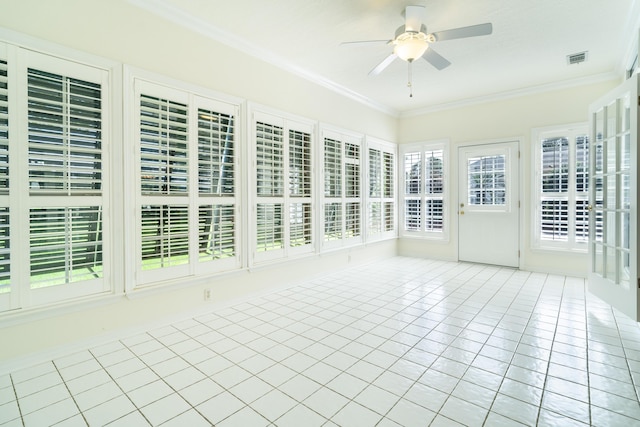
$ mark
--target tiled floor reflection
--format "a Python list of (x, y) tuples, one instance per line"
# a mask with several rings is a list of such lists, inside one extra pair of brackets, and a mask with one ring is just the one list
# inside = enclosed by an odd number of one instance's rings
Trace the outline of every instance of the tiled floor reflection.
[(158, 426), (458, 426), (531, 426), (639, 426), (640, 332), (638, 325), (585, 292), (585, 280), (488, 266), (397, 257), (386, 261), (342, 271), (304, 282), (288, 289), (142, 334), (130, 337), (0, 377), (0, 426)]

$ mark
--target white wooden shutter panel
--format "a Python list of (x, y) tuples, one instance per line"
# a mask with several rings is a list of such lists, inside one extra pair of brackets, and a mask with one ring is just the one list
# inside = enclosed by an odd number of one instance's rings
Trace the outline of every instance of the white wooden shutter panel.
[(146, 205), (142, 207), (141, 232), (142, 270), (149, 270), (165, 268), (187, 264), (189, 260), (189, 210), (187, 205)]
[(198, 261), (205, 262), (216, 260), (233, 258), (237, 256), (236, 239), (236, 212), (234, 195), (236, 191), (235, 184), (236, 171), (235, 130), (235, 117), (230, 114), (221, 113), (208, 109), (198, 108), (198, 174), (200, 203), (198, 209)]
[(28, 131), (30, 191), (31, 195), (46, 194), (99, 195), (102, 189), (101, 89), (99, 84), (66, 77), (30, 68), (28, 72)]
[(383, 219), (384, 217), (383, 231), (387, 232), (395, 229), (395, 167), (395, 156), (393, 153), (383, 152), (383, 166), (382, 177), (383, 181), (382, 186), (382, 195), (384, 199), (384, 206)]
[(283, 131), (282, 127), (264, 123), (258, 122), (256, 126), (256, 145), (257, 193), (258, 197), (280, 197), (284, 195), (284, 172)]
[(149, 96), (143, 94), (140, 98), (140, 145), (141, 189), (143, 195), (165, 194), (174, 195), (186, 195), (188, 190), (188, 151), (187, 136), (188, 114), (186, 105), (166, 99)]
[(9, 192), (9, 118), (8, 95), (8, 73), (6, 61), (0, 60), (0, 294), (10, 292), (10, 276), (11, 272), (10, 265), (10, 229), (9, 202), (8, 198)]
[(438, 232), (443, 232), (444, 216), (444, 168), (444, 154), (443, 150), (432, 150), (424, 152), (425, 160), (425, 180), (423, 186), (425, 192), (424, 223), (424, 227), (425, 231)]
[(565, 136), (556, 138), (546, 138), (541, 143), (541, 181), (540, 236), (541, 240), (567, 241), (569, 229), (569, 211), (568, 200), (569, 178), (569, 141)]
[(289, 130), (289, 187), (291, 196), (300, 197), (311, 197), (311, 181), (312, 177), (311, 164), (311, 134), (299, 131)]
[[(27, 72), (28, 138), (28, 163), (29, 191), (33, 199), (29, 213), (30, 281), (32, 289), (62, 284), (103, 278), (102, 206), (93, 204), (97, 199), (85, 199), (80, 196), (100, 196), (102, 192), (102, 92), (100, 84), (29, 68)], [(58, 207), (35, 207), (45, 198), (56, 197)]]
[(30, 211), (30, 251), (31, 289), (95, 279), (103, 277), (102, 260), (103, 253), (102, 246), (102, 210), (100, 206), (79, 207), (33, 208)]
[(289, 146), (289, 166), (288, 170), (289, 180), (289, 247), (298, 247), (311, 245), (313, 241), (313, 227), (312, 206), (310, 200), (312, 193), (312, 164), (311, 133), (290, 129), (288, 142)]
[(236, 257), (236, 250), (235, 207), (232, 203), (207, 206), (201, 205), (199, 208), (199, 259), (201, 262), (206, 261)]
[(233, 116), (203, 109), (198, 109), (198, 168), (199, 190), (200, 195), (230, 196), (235, 194), (235, 124)]
[(382, 203), (381, 199), (382, 193), (382, 171), (381, 154), (380, 150), (369, 148), (369, 185), (368, 232), (370, 234), (379, 234), (382, 230)]

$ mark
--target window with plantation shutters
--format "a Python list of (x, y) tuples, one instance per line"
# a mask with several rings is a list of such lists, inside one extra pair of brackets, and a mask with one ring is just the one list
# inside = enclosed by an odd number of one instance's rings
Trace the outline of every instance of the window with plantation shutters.
[(427, 144), (414, 144), (401, 146), (401, 154), (403, 173), (403, 200), (401, 233), (405, 236), (423, 236), (441, 239), (445, 238), (445, 181), (446, 163), (444, 143), (431, 143)]
[(367, 197), (368, 215), (367, 233), (369, 239), (376, 239), (395, 236), (395, 167), (395, 146), (376, 141), (368, 137), (368, 193)]
[(312, 128), (310, 124), (256, 111), (254, 117), (255, 206), (255, 218), (254, 263), (279, 258), (285, 258), (294, 254), (313, 251), (312, 180)]
[(138, 258), (135, 269), (139, 271), (134, 287), (153, 285), (159, 282), (203, 273), (220, 271), (239, 267), (236, 186), (237, 171), (236, 122), (237, 106), (214, 100), (181, 88), (169, 87), (134, 77), (136, 99), (138, 150), (137, 164), (139, 183), (138, 202)]
[[(27, 130), (29, 195), (32, 201), (29, 213), (29, 240), (31, 287), (36, 288), (99, 279), (103, 278), (103, 211), (100, 203), (103, 187), (102, 88), (100, 83), (70, 77), (34, 68), (27, 68), (27, 98), (28, 120)], [(46, 200), (47, 206), (37, 206)], [(58, 200), (52, 207), (51, 200)]]
[(109, 73), (107, 69), (65, 60), (0, 42), (0, 311), (26, 309), (109, 292), (113, 290), (110, 279), (109, 220), (104, 217), (109, 208), (108, 147), (111, 142), (110, 98), (107, 92)]
[(587, 129), (586, 125), (577, 125), (564, 128), (538, 129), (534, 133), (537, 154), (535, 162), (536, 178), (536, 246), (586, 250), (586, 243), (588, 239), (588, 173), (589, 157)]
[(324, 183), (323, 202), (323, 247), (328, 248), (335, 247), (362, 242), (363, 228), (362, 193), (362, 137), (327, 130), (322, 131), (323, 139), (323, 179)]

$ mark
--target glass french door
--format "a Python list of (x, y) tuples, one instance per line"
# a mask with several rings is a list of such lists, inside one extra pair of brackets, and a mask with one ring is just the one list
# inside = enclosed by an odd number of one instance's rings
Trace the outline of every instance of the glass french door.
[(637, 208), (638, 204), (638, 151), (637, 147), (638, 127), (638, 75), (635, 75), (620, 86), (593, 104), (590, 109), (590, 123), (592, 132), (589, 189), (590, 198), (589, 249), (590, 254), (589, 290), (594, 294), (637, 321), (640, 317), (637, 240), (638, 222)]

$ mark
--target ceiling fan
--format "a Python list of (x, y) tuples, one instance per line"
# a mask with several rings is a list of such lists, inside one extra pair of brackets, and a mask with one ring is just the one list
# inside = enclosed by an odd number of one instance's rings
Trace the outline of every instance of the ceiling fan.
[(427, 33), (426, 27), (423, 22), (426, 15), (424, 6), (409, 5), (405, 10), (405, 24), (399, 27), (396, 31), (394, 39), (390, 40), (375, 40), (346, 42), (342, 44), (384, 42), (388, 44), (393, 44), (393, 51), (369, 72), (369, 75), (378, 75), (394, 61), (399, 58), (409, 63), (409, 71), (408, 86), (412, 98), (412, 64), (414, 60), (422, 58), (428, 62), (437, 69), (441, 70), (451, 65), (449, 61), (432, 49), (431, 44), (441, 41), (487, 35), (492, 34), (492, 24), (488, 23), (440, 31), (432, 33)]

